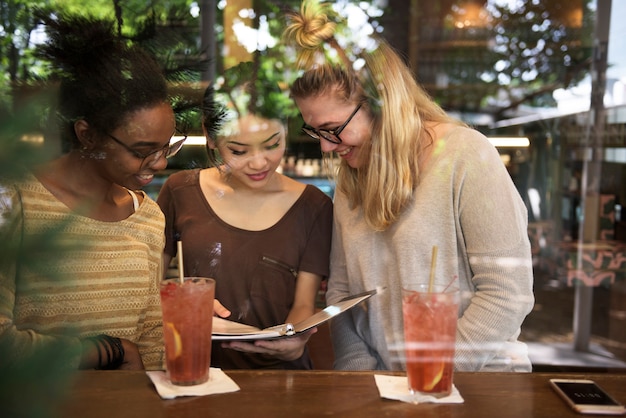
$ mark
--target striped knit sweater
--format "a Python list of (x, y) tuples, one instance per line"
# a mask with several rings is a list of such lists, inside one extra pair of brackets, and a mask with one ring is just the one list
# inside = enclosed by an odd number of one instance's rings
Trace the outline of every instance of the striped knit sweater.
[(34, 178), (30, 177), (19, 185), (0, 189), (0, 232), (3, 241), (14, 243), (11, 254), (5, 254), (0, 262), (0, 348), (8, 353), (7, 363), (36, 355), (50, 354), (50, 350), (69, 367), (77, 368), (80, 360), (80, 338), (102, 334), (128, 339), (137, 344), (146, 369), (161, 369), (163, 364), (162, 322), (158, 285), (161, 278), (161, 258), (164, 245), (164, 217), (155, 202), (146, 196), (134, 214), (120, 222), (103, 222), (74, 214)]

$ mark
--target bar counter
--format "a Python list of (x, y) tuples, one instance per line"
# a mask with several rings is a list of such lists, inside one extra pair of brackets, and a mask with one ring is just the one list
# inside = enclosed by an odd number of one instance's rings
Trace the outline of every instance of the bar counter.
[(455, 373), (454, 382), (466, 402), (462, 404), (412, 404), (380, 398), (373, 374), (382, 372), (294, 371), (239, 371), (225, 371), (242, 389), (237, 392), (199, 397), (181, 397), (170, 400), (161, 400), (148, 376), (142, 372), (112, 371), (85, 371), (77, 374), (60, 406), (55, 409), (54, 416), (71, 418), (124, 417), (142, 418), (177, 417), (234, 417), (238, 418), (267, 417), (320, 417), (327, 416), (350, 417), (392, 417), (396, 418), (412, 416), (427, 417), (580, 417), (565, 404), (549, 386), (548, 379), (553, 377), (593, 379), (621, 403), (626, 402), (626, 375), (605, 373), (589, 374), (554, 373)]

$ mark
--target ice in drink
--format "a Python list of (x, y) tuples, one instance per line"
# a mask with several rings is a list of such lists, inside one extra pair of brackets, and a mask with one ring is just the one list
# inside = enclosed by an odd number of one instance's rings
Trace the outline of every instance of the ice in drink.
[(215, 292), (215, 283), (213, 279), (193, 277), (186, 277), (181, 285), (179, 279), (164, 280), (161, 284), (160, 289), (163, 318), (163, 326), (166, 361), (166, 372), (169, 379), (173, 384), (184, 386), (195, 385), (206, 382), (209, 377), (213, 307)]
[(438, 286), (433, 286), (432, 292), (428, 292), (428, 285), (419, 285), (411, 289), (402, 289), (402, 304), (404, 325), (406, 368), (410, 393), (421, 392), (446, 396), (450, 394), (452, 389), (453, 361), (455, 346), (459, 298), (458, 289), (444, 289)]

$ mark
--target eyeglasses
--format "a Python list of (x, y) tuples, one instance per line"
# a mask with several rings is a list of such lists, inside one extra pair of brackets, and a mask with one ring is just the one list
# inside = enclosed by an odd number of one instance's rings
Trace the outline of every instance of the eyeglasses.
[(337, 128), (332, 130), (322, 129), (316, 129), (312, 127), (305, 124), (302, 127), (302, 131), (312, 138), (318, 140), (324, 139), (332, 143), (336, 144), (340, 144), (343, 142), (339, 136), (340, 134), (349, 123), (359, 110), (361, 107), (360, 103), (348, 118), (342, 125)]
[(135, 157), (142, 160), (140, 167), (142, 169), (155, 163), (163, 156), (166, 158), (170, 158), (180, 151), (188, 135), (183, 135), (183, 138), (173, 143), (169, 143), (161, 148), (145, 154), (140, 153), (123, 142), (111, 134), (106, 133), (107, 136), (117, 143), (122, 146)]

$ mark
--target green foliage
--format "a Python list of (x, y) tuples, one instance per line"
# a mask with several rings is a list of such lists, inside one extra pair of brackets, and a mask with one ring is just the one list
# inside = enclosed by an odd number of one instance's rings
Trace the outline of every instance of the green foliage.
[[(171, 80), (175, 93), (173, 100), (183, 126), (190, 129), (193, 113), (189, 109), (199, 104), (198, 97), (202, 96), (191, 87), (197, 84), (196, 89), (200, 89), (199, 74), (206, 62), (199, 58), (200, 54), (196, 46), (199, 29), (198, 19), (190, 14), (191, 0), (168, 1), (118, 0), (90, 0), (87, 13), (83, 0), (60, 0), (40, 1), (10, 0), (0, 3), (0, 31), (4, 30), (0, 39), (0, 72), (4, 82), (0, 84), (0, 117), (11, 121), (10, 131), (2, 134), (20, 137), (24, 134), (35, 132), (50, 134), (46, 126), (47, 120), (41, 116), (49, 112), (49, 107), (44, 106), (24, 108), (23, 103), (31, 94), (45, 92), (49, 86), (44, 87), (50, 76), (47, 63), (41, 61), (35, 54), (37, 44), (43, 42), (45, 35), (34, 16), (34, 10), (45, 10), (54, 14), (88, 14), (93, 17), (114, 20), (121, 36), (140, 45), (153, 54), (162, 65), (167, 78)], [(188, 87), (183, 92), (175, 86), (181, 83)], [(200, 121), (193, 121), (198, 127)]]
[(15, 111), (7, 111), (0, 113), (0, 154), (0, 179), (13, 179), (21, 177), (26, 170), (48, 159), (53, 152), (48, 148), (49, 144), (41, 143), (42, 138), (36, 127), (44, 127), (50, 99), (48, 91), (39, 91), (18, 104)]
[[(62, 403), (73, 380), (72, 378), (75, 371), (68, 370), (59, 360), (62, 358), (65, 347), (52, 345), (40, 355), (30, 359), (28, 364), (10, 365), (3, 365), (0, 369), (0, 403), (3, 417), (22, 418), (50, 418), (58, 416), (57, 410)], [(1, 358), (9, 357), (0, 344), (0, 354)]]
[[(43, 418), (56, 416), (55, 409), (63, 399), (63, 395), (72, 381), (72, 371), (67, 368), (66, 363), (67, 347), (54, 345), (29, 358), (27, 362), (15, 364), (0, 361), (0, 403), (3, 417)], [(22, 134), (31, 130), (33, 123), (32, 115), (42, 113), (41, 106), (47, 99), (41, 96), (33, 96), (30, 100), (20, 105), (20, 111), (13, 114), (5, 113), (0, 118), (0, 184), (22, 178), (27, 170), (49, 158), (47, 150), (42, 144), (23, 140)], [(7, 222), (10, 211), (9, 202), (2, 200), (4, 196), (0, 187), (0, 252), (4, 255), (0, 260), (0, 269), (5, 272), (13, 270), (7, 266), (14, 262), (19, 247), (24, 265), (31, 269), (42, 269), (44, 261), (58, 260), (57, 230), (52, 229), (35, 241), (23, 243), (18, 239), (7, 239), (7, 237), (19, 236), (19, 231), (15, 232), (15, 223)], [(12, 345), (4, 345), (0, 337), (0, 359), (13, 358), (15, 353), (5, 353)]]
[[(487, 29), (492, 32), (494, 41), (492, 49), (494, 62), (492, 68), (485, 71), (483, 76), (496, 80), (498, 84), (506, 86), (509, 92), (524, 90), (528, 104), (539, 106), (555, 106), (552, 91), (557, 88), (566, 88), (577, 84), (588, 74), (592, 49), (591, 41), (595, 18), (589, 0), (578, 0), (581, 15), (575, 15), (571, 0), (555, 0), (548, 2), (520, 2), (514, 6), (493, 4), (490, 9), (491, 15), (490, 23)], [(538, 94), (529, 94), (529, 92), (538, 92)]]
[[(197, 104), (207, 83), (200, 80), (202, 72), (210, 65), (217, 67), (216, 88), (238, 113), (255, 112), (267, 117), (286, 119), (299, 116), (288, 95), (287, 87), (296, 75), (288, 67), (293, 60), (292, 51), (280, 42), (287, 12), (299, 8), (300, 0), (253, 0), (249, 23), (251, 31), (262, 30), (275, 40), (276, 44), (268, 48), (259, 45), (248, 62), (237, 64), (234, 70), (222, 68), (220, 53), (224, 40), (223, 6), (229, 3), (215, 1), (216, 26), (212, 29), (217, 41), (216, 55), (206, 59), (199, 49), (200, 23), (196, 2), (189, 0), (92, 0), (87, 9), (84, 0), (8, 0), (0, 3), (0, 60), (0, 73), (4, 82), (0, 84), (0, 111), (14, 111), (19, 86), (36, 85), (48, 77), (46, 65), (34, 56), (32, 41), (39, 37), (32, 10), (37, 7), (61, 12), (84, 13), (86, 9), (90, 15), (115, 19), (121, 35), (151, 51), (162, 64), (176, 94), (174, 101), (184, 125), (190, 132), (200, 133)], [(436, 21), (435, 26), (422, 28), (419, 37), (426, 42), (440, 41), (446, 50), (425, 49), (431, 60), (437, 63), (436, 73), (444, 76), (445, 80), (429, 78), (427, 86), (437, 102), (451, 110), (474, 111), (491, 107), (494, 113), (521, 103), (537, 106), (553, 106), (552, 90), (575, 85), (588, 73), (594, 17), (591, 0), (575, 0), (532, 1), (481, 4), (481, 22), (461, 29), (456, 25), (458, 16), (469, 17), (469, 6), (477, 3), (449, 0), (419, 9), (436, 13), (427, 22)], [(381, 32), (380, 11), (370, 2), (343, 0), (332, 3), (344, 20), (354, 16), (355, 7), (365, 13), (370, 31)], [(363, 36), (344, 25), (338, 25), (337, 37), (353, 60), (364, 47)], [(403, 13), (397, 7), (384, 13)], [(572, 15), (571, 10), (582, 11), (582, 16)], [(431, 38), (432, 33), (440, 33), (440, 38)], [(384, 29), (392, 32), (394, 27)]]

